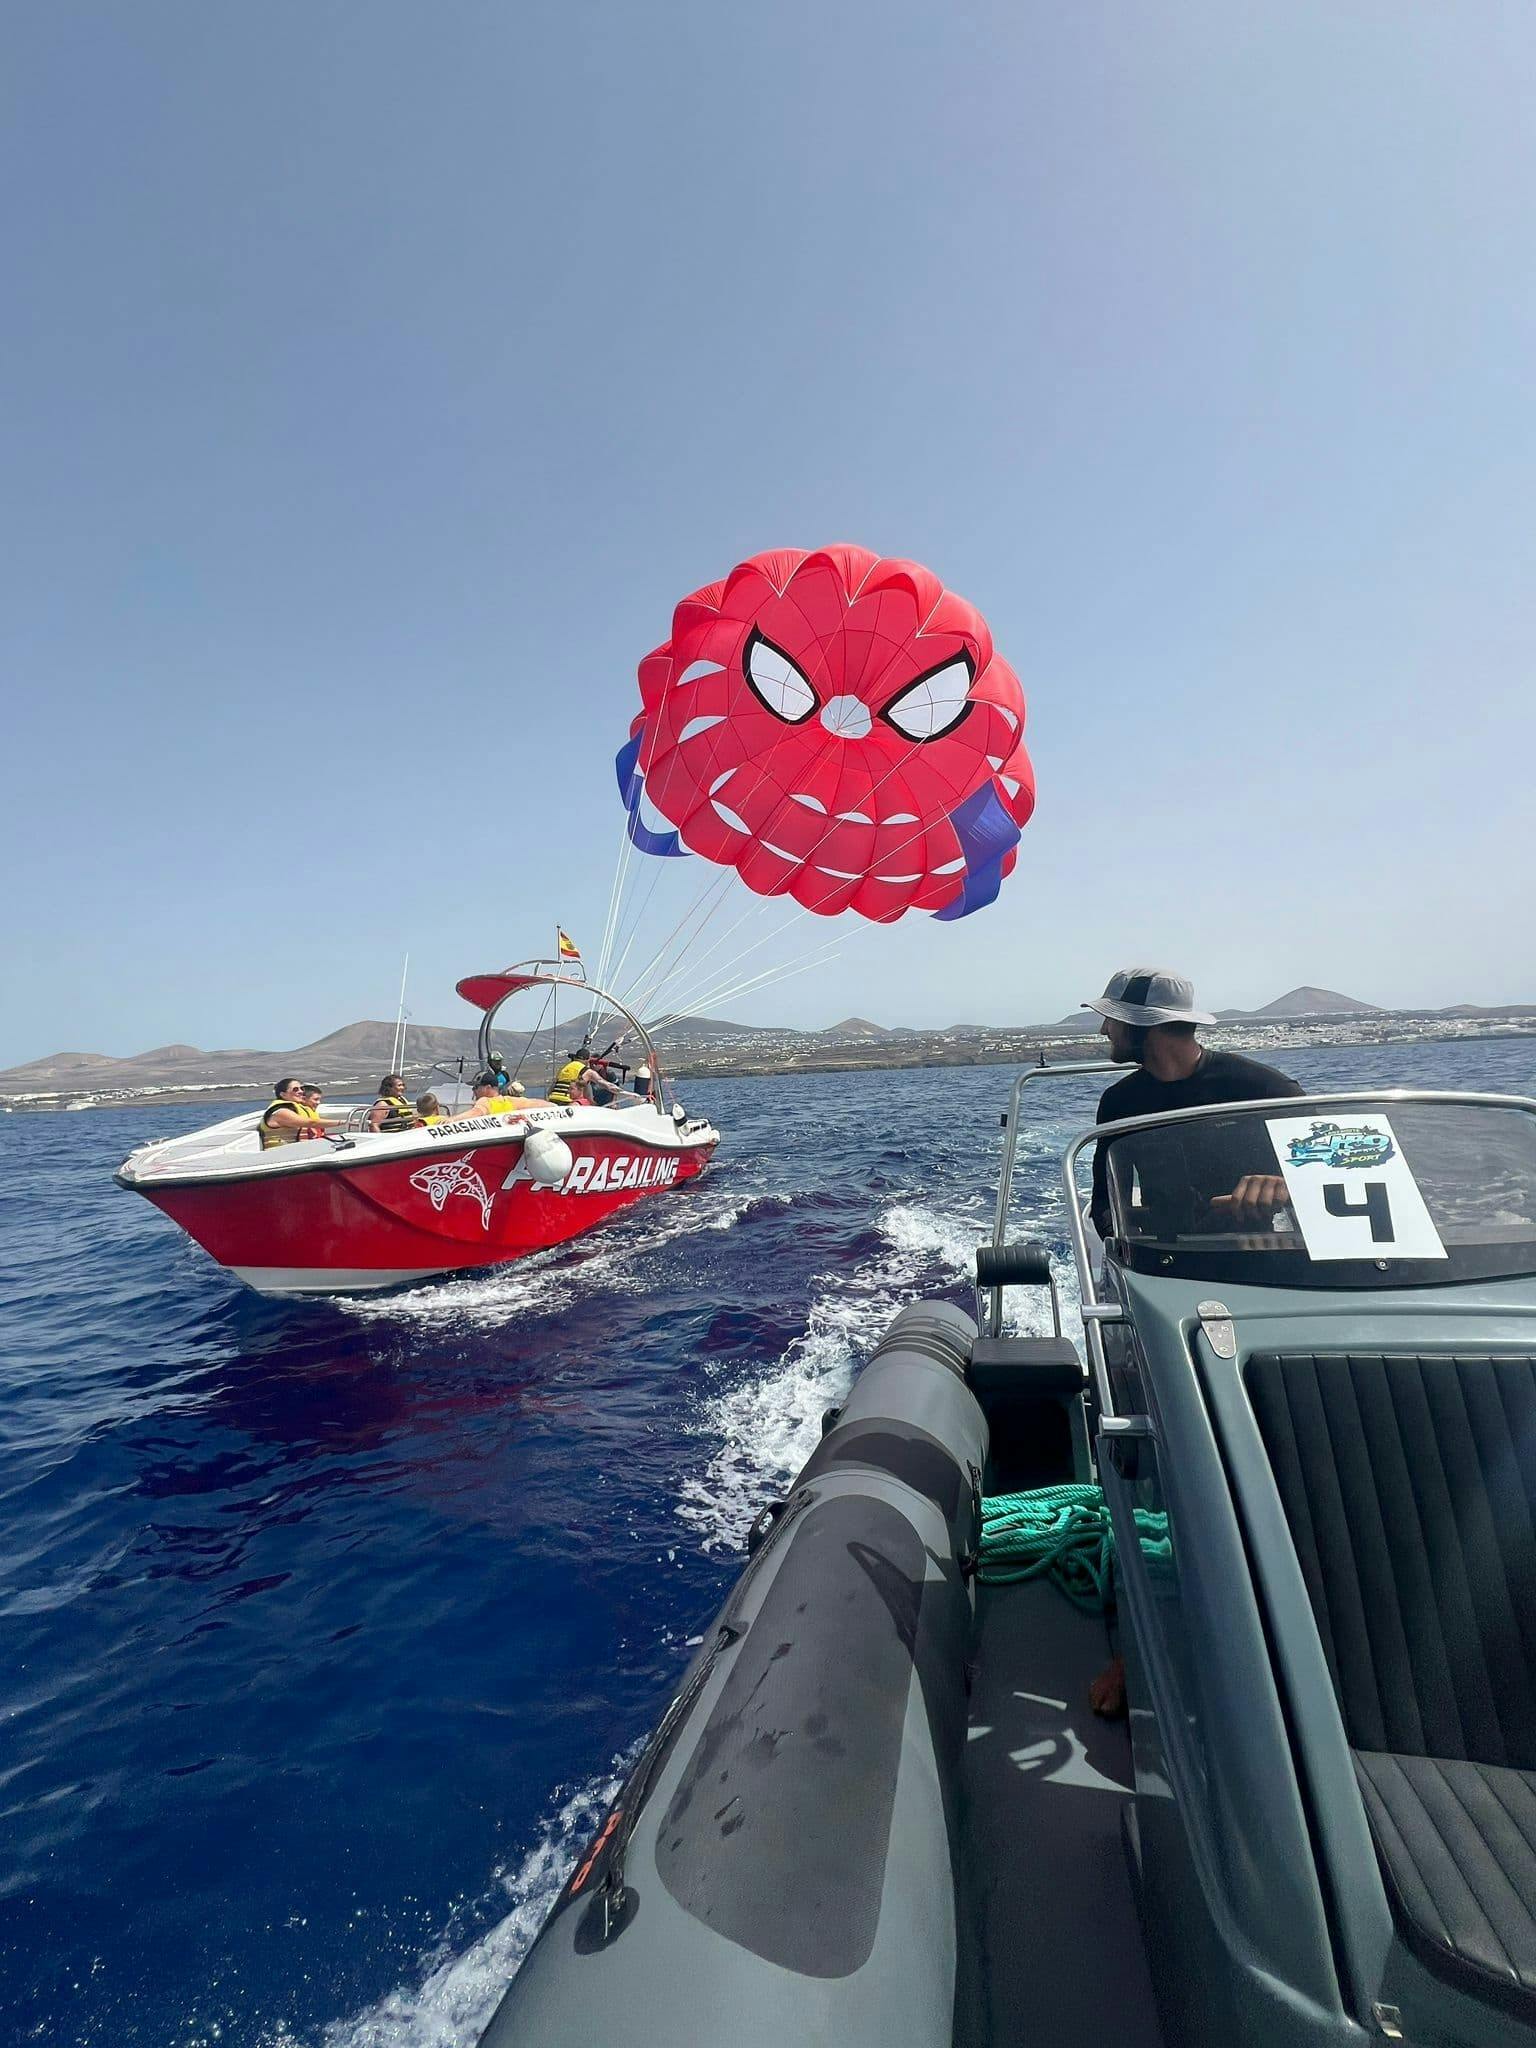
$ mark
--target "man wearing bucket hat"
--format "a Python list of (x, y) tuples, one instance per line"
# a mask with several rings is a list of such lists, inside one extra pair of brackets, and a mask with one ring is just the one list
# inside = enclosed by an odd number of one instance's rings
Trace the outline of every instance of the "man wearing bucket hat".
[[(1239, 1054), (1205, 1048), (1196, 1039), (1197, 1026), (1216, 1023), (1215, 1017), (1196, 1008), (1192, 982), (1167, 969), (1129, 968), (1112, 974), (1102, 996), (1082, 1005), (1098, 1014), (1112, 1058), (1135, 1062), (1138, 1070), (1110, 1086), (1101, 1098), (1096, 1119), (1101, 1123), (1209, 1104), (1298, 1096), (1303, 1092), (1297, 1082), (1273, 1068)], [(1265, 1228), (1286, 1197), (1284, 1182), (1269, 1162), (1222, 1161), (1219, 1147), (1208, 1146), (1205, 1156), (1192, 1160), (1181, 1135), (1168, 1132), (1136, 1162), (1144, 1193), (1182, 1213), (1182, 1227), (1207, 1230)], [(1101, 1146), (1095, 1160), (1091, 1217), (1097, 1230), (1107, 1235), (1110, 1219), (1105, 1153)], [(1178, 1180), (1178, 1187), (1148, 1187), (1152, 1180)]]

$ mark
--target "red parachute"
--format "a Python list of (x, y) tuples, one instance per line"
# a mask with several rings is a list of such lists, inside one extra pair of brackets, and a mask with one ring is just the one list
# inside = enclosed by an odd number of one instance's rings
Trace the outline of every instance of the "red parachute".
[[(888, 923), (912, 908), (955, 919), (993, 902), (1034, 805), (1034, 773), (1023, 743), (1025, 705), (1018, 678), (995, 651), (985, 619), (919, 564), (839, 546), (815, 552), (779, 551), (755, 556), (676, 606), (670, 639), (639, 664), (642, 704), (616, 763), (633, 841), (644, 851), (664, 856), (691, 852), (733, 869), (760, 895), (788, 894), (808, 910), (829, 915), (848, 910)], [(647, 806), (672, 830), (646, 823)]]

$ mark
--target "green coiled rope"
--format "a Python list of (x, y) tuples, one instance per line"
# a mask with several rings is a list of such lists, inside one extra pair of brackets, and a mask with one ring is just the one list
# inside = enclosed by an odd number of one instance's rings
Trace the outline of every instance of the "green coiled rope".
[[(1066, 1484), (983, 1499), (979, 1575), (985, 1584), (1015, 1583), (1045, 1576), (1081, 1608), (1107, 1612), (1113, 1605), (1114, 1535), (1102, 1491), (1096, 1484)], [(1166, 1512), (1134, 1510), (1139, 1545), (1152, 1571), (1171, 1567), (1171, 1549)]]

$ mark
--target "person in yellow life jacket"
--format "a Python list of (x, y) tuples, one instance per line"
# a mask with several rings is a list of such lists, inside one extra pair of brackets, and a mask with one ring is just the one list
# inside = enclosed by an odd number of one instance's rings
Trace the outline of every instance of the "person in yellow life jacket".
[(492, 1115), (521, 1109), (528, 1106), (528, 1099), (520, 1083), (513, 1081), (507, 1083), (503, 1092), (499, 1075), (486, 1069), (476, 1076), (473, 1085), (473, 1097), (470, 1107), (460, 1115)]
[(380, 1081), (378, 1096), (368, 1112), (369, 1127), (376, 1132), (394, 1133), (416, 1127), (420, 1120), (404, 1093), (404, 1079), (398, 1074), (388, 1074)]
[(262, 1114), (258, 1126), (258, 1136), (262, 1150), (297, 1142), (303, 1137), (324, 1135), (325, 1126), (308, 1100), (305, 1085), (297, 1077), (286, 1077), (274, 1084), (273, 1100)]
[(422, 1125), (431, 1125), (443, 1120), (445, 1114), (440, 1101), (435, 1093), (428, 1091), (417, 1097), (415, 1105), (415, 1112)]
[(559, 1068), (548, 1092), (547, 1100), (557, 1106), (576, 1103), (585, 1104), (588, 1100), (586, 1085), (591, 1074), (591, 1069), (584, 1054), (571, 1051)]

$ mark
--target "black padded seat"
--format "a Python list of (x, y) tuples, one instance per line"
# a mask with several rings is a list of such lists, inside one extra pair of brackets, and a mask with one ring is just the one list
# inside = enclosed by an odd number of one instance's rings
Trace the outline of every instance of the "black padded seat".
[(1065, 1337), (982, 1337), (973, 1342), (967, 1379), (984, 1406), (989, 1395), (1037, 1395), (1041, 1397), (1081, 1392), (1085, 1379), (1084, 1368), (1072, 1340)]
[(1439, 1950), (1472, 1966), (1503, 1990), (1515, 1985), (1528, 1998), (1536, 1995), (1536, 1774), (1466, 1761), (1355, 1751), (1355, 1765), (1374, 1833), (1402, 1908), (1417, 1930), (1428, 1933)]
[(1536, 1357), (1415, 1354), (1328, 1355), (1260, 1353), (1248, 1360), (1245, 1378), (1306, 1581), (1388, 1887), (1406, 1937), (1431, 1966), (1528, 2017), (1536, 2017)]

